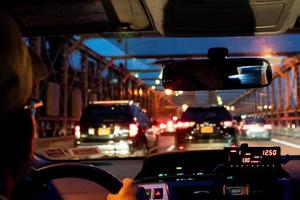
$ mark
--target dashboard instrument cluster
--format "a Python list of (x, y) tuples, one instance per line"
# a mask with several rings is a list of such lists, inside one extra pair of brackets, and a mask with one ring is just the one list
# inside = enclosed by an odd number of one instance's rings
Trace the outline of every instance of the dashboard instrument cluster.
[(232, 148), (225, 148), (224, 150), (227, 156), (227, 162), (224, 164), (228, 167), (235, 170), (260, 170), (264, 171), (269, 170), (273, 170), (280, 169), (281, 167), (281, 152), (280, 147), (249, 147), (245, 145), (240, 146), (242, 147)]
[(281, 167), (281, 151), (280, 147), (250, 147), (246, 144), (243, 144), (239, 147), (230, 147), (217, 151), (196, 151), (153, 156), (146, 159), (142, 170), (136, 178), (140, 186), (144, 187), (150, 200), (155, 199), (168, 200), (172, 199), (176, 200), (195, 199), (234, 199), (238, 198), (255, 199), (280, 199), (284, 196), (288, 195), (283, 188), (289, 187), (289, 179)]

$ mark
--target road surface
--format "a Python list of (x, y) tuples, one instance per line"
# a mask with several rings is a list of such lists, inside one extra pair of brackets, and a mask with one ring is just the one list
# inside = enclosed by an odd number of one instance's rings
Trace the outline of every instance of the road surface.
[[(293, 155), (300, 155), (300, 138), (295, 138), (287, 136), (273, 136), (271, 140), (269, 141), (242, 141), (241, 139), (240, 143), (248, 143), (249, 146), (280, 146), (281, 148), (282, 155), (288, 154)], [(175, 149), (174, 142), (174, 136), (160, 136), (159, 143), (158, 151), (161, 152), (171, 151)]]
[[(55, 159), (59, 156), (61, 156), (61, 159), (66, 159), (65, 157), (71, 156), (72, 159), (75, 156), (89, 156), (98, 156), (102, 157), (104, 153), (100, 150), (99, 152), (94, 150), (99, 146), (93, 146), (73, 147), (74, 142), (72, 137), (57, 137), (53, 138), (47, 138), (38, 140), (36, 145), (37, 149), (37, 152), (45, 156), (51, 156), (49, 157)], [(251, 146), (281, 146), (281, 154), (284, 155), (288, 154), (291, 155), (300, 155), (300, 138), (288, 136), (282, 136), (274, 135), (270, 141), (239, 141), (240, 144), (247, 143)], [(175, 150), (175, 141), (174, 136), (160, 136), (158, 144), (158, 152), (166, 152)], [(222, 149), (224, 145), (222, 144), (221, 146), (214, 143), (210, 144), (203, 143), (195, 146), (195, 150), (200, 149), (216, 149), (214, 148)], [(128, 156), (138, 156), (145, 154), (141, 151), (142, 152), (137, 151), (136, 153), (128, 155)], [(119, 156), (118, 152), (113, 151), (107, 156), (113, 155), (117, 155)], [(127, 153), (122, 153), (121, 156), (127, 156)], [(56, 156), (55, 158), (52, 156)]]
[(248, 142), (249, 146), (280, 146), (281, 148), (281, 154), (284, 155), (288, 154), (293, 155), (300, 155), (300, 138), (294, 138), (286, 136), (273, 136), (271, 140), (272, 141), (246, 141), (244, 142)]

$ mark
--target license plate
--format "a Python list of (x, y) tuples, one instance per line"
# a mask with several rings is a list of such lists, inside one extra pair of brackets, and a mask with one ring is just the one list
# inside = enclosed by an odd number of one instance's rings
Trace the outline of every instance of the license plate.
[(209, 126), (203, 126), (205, 127), (201, 127), (201, 133), (208, 134), (214, 133), (213, 132), (213, 127)]
[(109, 128), (98, 128), (98, 135), (101, 136), (105, 136), (110, 135), (111, 129)]

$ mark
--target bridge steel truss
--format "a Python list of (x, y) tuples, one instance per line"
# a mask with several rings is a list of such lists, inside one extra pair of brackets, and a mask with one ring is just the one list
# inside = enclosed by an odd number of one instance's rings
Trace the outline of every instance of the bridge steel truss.
[(276, 65), (272, 66), (273, 72), (273, 81), (268, 87), (248, 90), (242, 95), (229, 104), (235, 106), (235, 114), (240, 115), (245, 114), (259, 116), (264, 117), (275, 127), (279, 127), (290, 128), (295, 131), (295, 128), (300, 126), (300, 88), (299, 84), (300, 82), (299, 78), (300, 66), (300, 55), (291, 55), (291, 56), (284, 58), (280, 65)]
[[(80, 111), (74, 114), (72, 106), (76, 105), (80, 107), (78, 110), (84, 109), (90, 101), (113, 100), (132, 100), (139, 103), (140, 107), (146, 111), (148, 115), (154, 119), (158, 117), (159, 112), (163, 106), (169, 109), (169, 113), (176, 114), (177, 108), (173, 103), (170, 98), (152, 89), (141, 80), (137, 78), (124, 66), (116, 66), (113, 59), (106, 58), (88, 47), (84, 43), (86, 37), (82, 36), (77, 40), (72, 36), (61, 37), (40, 37), (28, 38), (28, 45), (39, 55), (46, 65), (48, 69), (48, 78), (40, 82), (36, 83), (33, 92), (33, 98), (43, 100), (44, 106), (37, 114), (39, 129), (39, 137), (48, 137), (60, 135), (71, 135), (75, 125), (79, 123)], [(58, 112), (48, 112), (53, 102), (49, 102), (50, 96), (56, 94), (49, 94), (48, 86), (55, 84), (59, 88), (57, 92), (60, 96), (54, 97), (60, 105), (56, 105)], [(80, 58), (80, 66), (73, 67), (72, 56), (75, 52)], [(71, 98), (74, 90), (80, 91), (79, 94), (81, 94), (79, 99), (82, 103), (75, 102), (77, 101)]]

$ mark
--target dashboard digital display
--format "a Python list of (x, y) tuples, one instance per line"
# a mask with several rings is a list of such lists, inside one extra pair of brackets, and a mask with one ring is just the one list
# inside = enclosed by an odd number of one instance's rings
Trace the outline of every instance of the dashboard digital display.
[(253, 147), (243, 146), (245, 147), (237, 148), (226, 148), (225, 150), (227, 154), (227, 164), (228, 164), (230, 168), (247, 168), (245, 169), (257, 168), (264, 169), (277, 168), (281, 166), (281, 152), (280, 147)]

